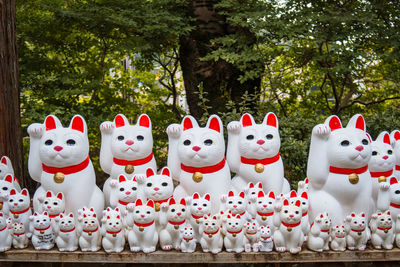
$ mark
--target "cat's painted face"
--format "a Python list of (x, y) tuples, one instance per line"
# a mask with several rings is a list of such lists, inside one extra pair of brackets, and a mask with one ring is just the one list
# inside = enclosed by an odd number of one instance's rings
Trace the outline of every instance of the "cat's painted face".
[(78, 210), (78, 215), (82, 217), (84, 216), (91, 217), (96, 217), (96, 214), (93, 207), (87, 208), (89, 207), (81, 207), (83, 208)]
[(369, 170), (372, 172), (381, 172), (388, 171), (393, 169), (396, 161), (396, 158), (392, 147), (390, 144), (390, 137), (388, 132), (384, 131), (384, 132), (380, 133), (376, 140), (371, 143), (371, 158), (369, 162)]
[(115, 232), (121, 230), (122, 228), (122, 223), (121, 216), (119, 215), (115, 216), (106, 216), (106, 220), (103, 224), (106, 230), (111, 232)]
[(169, 203), (169, 207), (167, 212), (167, 216), (168, 220), (175, 222), (180, 222), (184, 220), (187, 216), (187, 212), (186, 203), (185, 199), (182, 198), (179, 203), (175, 202), (175, 200), (174, 198), (170, 198), (168, 202)]
[(160, 174), (156, 174), (153, 169), (149, 168), (147, 169), (146, 174), (147, 179), (145, 180), (144, 189), (145, 194), (148, 198), (153, 200), (158, 201), (164, 200), (172, 196), (174, 189), (173, 182), (171, 176), (170, 171), (168, 167), (164, 167)]
[(249, 182), (245, 191), (246, 198), (249, 200), (250, 198), (255, 197), (253, 198), (257, 197), (258, 193), (263, 190), (263, 187), (261, 182), (257, 182), (254, 186), (254, 183), (250, 182)]
[(11, 161), (7, 156), (3, 156), (0, 161), (0, 180), (3, 180), (7, 174), (12, 174), (10, 175), (14, 176), (14, 172)]
[(233, 214), (241, 214), (246, 211), (247, 205), (247, 199), (246, 201), (244, 192), (241, 192), (237, 195), (234, 194), (233, 191), (229, 191), (227, 199), (226, 204), (227, 211), (228, 210)]
[(16, 192), (15, 188), (10, 191), (10, 195), (8, 201), (9, 209), (13, 211), (22, 211), (26, 209), (30, 206), (30, 198), (28, 190), (26, 188), (22, 189), (20, 193)]
[(357, 214), (355, 213), (351, 213), (351, 218), (350, 225), (351, 229), (358, 230), (364, 230), (366, 227), (366, 220), (367, 220), (364, 213)]
[(279, 152), (280, 146), (280, 138), (278, 128), (278, 119), (274, 113), (271, 112), (266, 115), (262, 124), (256, 124), (252, 116), (246, 113), (242, 116), (240, 121), (242, 126), (240, 133), (239, 142), (239, 147), (240, 155), (247, 158), (253, 158), (262, 159), (271, 157), (275, 156)]
[(114, 127), (112, 135), (111, 148), (113, 156), (120, 159), (131, 160), (141, 159), (146, 157), (150, 155), (152, 151), (153, 146), (153, 142), (151, 122), (150, 118), (145, 114), (139, 115), (138, 121), (136, 125), (130, 125), (129, 122), (125, 116), (119, 113), (114, 120)]
[(154, 221), (155, 217), (155, 213), (154, 204), (153, 200), (149, 200), (145, 205), (141, 199), (137, 199), (135, 203), (134, 216), (134, 221), (142, 224), (146, 224), (151, 222)]
[(395, 177), (391, 177), (393, 178), (390, 178), (390, 201), (396, 204), (400, 204), (400, 184)]
[(187, 238), (189, 239), (194, 237), (194, 231), (192, 226), (188, 224), (185, 224), (183, 228), (181, 228), (181, 233), (183, 238)]
[(344, 225), (337, 225), (333, 227), (334, 234), (336, 237), (343, 238), (346, 234)]
[(74, 228), (75, 226), (75, 219), (73, 213), (69, 213), (68, 215), (62, 214), (60, 214), (59, 226), (61, 230), (70, 230)]
[(96, 214), (93, 214), (93, 216), (88, 216), (90, 215), (83, 214), (82, 217), (82, 228), (85, 230), (91, 231), (97, 229), (99, 225), (98, 218), (97, 220)]
[(193, 194), (190, 207), (189, 206), (190, 212), (190, 213), (196, 216), (203, 216), (210, 213), (211, 209), (210, 195), (209, 194), (205, 194), (202, 198), (197, 192)]
[(299, 195), (297, 195), (297, 192), (293, 190), (290, 193), (290, 202), (291, 204), (295, 204), (297, 200), (300, 200), (301, 204), (302, 213), (304, 214), (305, 213), (309, 210), (309, 205), (308, 194), (307, 192), (303, 192)]
[(120, 175), (118, 179), (118, 184), (116, 190), (117, 190), (117, 194), (118, 200), (128, 203), (132, 203), (136, 200), (137, 196), (138, 188), (138, 184), (134, 176), (131, 179), (127, 178), (123, 175)]
[(34, 227), (35, 228), (40, 229), (44, 229), (50, 226), (51, 221), (49, 217), (47, 212), (39, 213), (35, 212), (30, 218)]
[(0, 180), (0, 201), (7, 201), (9, 197), (11, 189), (15, 189), (13, 181), (15, 180), (11, 174), (8, 174), (4, 179)]
[(203, 227), (204, 231), (208, 233), (213, 233), (220, 229), (220, 225), (217, 215), (211, 216), (208, 215), (204, 216), (201, 222)]
[(327, 153), (329, 164), (332, 166), (342, 168), (360, 168), (367, 165), (371, 157), (371, 144), (366, 132), (366, 127), (364, 119), (361, 115), (355, 115), (350, 120), (346, 128), (342, 128), (341, 122), (337, 116), (330, 116), (325, 122), (331, 129), (331, 133), (327, 145)]
[(315, 219), (316, 223), (318, 223), (320, 226), (322, 230), (329, 230), (331, 227), (331, 220), (328, 215), (329, 214), (325, 212), (317, 215)]
[(228, 215), (226, 221), (226, 229), (229, 231), (235, 232), (240, 230), (243, 229), (244, 225), (244, 220), (242, 220), (240, 215)]
[(271, 191), (267, 194), (269, 195), (265, 195), (263, 191), (259, 191), (256, 203), (256, 211), (260, 213), (265, 214), (270, 213), (274, 211), (275, 201), (275, 195), (273, 191)]
[(12, 227), (13, 233), (23, 233), (25, 232), (25, 228), (24, 224), (20, 222), (21, 223), (14, 223)]
[(244, 225), (246, 233), (256, 233), (258, 229), (256, 221), (252, 220), (254, 221), (248, 222), (247, 221), (245, 225)]
[(261, 238), (265, 237), (264, 238), (272, 236), (271, 235), (271, 230), (269, 226), (262, 226), (260, 227), (259, 228), (260, 236)]
[(283, 205), (280, 212), (280, 220), (286, 223), (293, 224), (298, 222), (301, 221), (302, 215), (301, 204), (300, 200), (296, 200), (294, 204), (290, 203), (288, 199), (284, 199), (283, 201)]
[(51, 191), (47, 191), (43, 203), (43, 209), (49, 213), (51, 215), (55, 215), (64, 212), (65, 208), (65, 200), (64, 196), (62, 192), (55, 194)]
[(180, 137), (178, 147), (178, 153), (180, 161), (185, 165), (197, 167), (202, 167), (214, 165), (220, 162), (224, 159), (225, 151), (225, 145), (223, 133), (223, 126), (219, 117), (213, 114), (208, 121), (206, 127), (200, 128), (194, 118), (190, 116), (186, 116), (183, 120), (182, 125), (183, 131)]
[(61, 125), (60, 121), (53, 114), (46, 117), (44, 124), (46, 129), (41, 139), (39, 150), (40, 160), (45, 164), (52, 167), (65, 167), (75, 165), (81, 163), (88, 157), (89, 149), (89, 143), (87, 135), (87, 128), (85, 120), (79, 115), (75, 115), (72, 119), (69, 127), (65, 128)]
[(377, 220), (377, 226), (383, 228), (387, 228), (391, 227), (393, 222), (392, 219), (391, 214), (389, 210), (386, 211), (382, 213), (380, 212), (378, 212), (378, 216), (376, 220)]

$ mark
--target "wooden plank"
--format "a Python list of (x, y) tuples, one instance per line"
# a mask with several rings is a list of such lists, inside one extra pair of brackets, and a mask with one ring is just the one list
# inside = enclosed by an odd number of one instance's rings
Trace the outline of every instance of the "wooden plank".
[(137, 253), (133, 253), (126, 250), (120, 253), (107, 253), (103, 251), (95, 252), (83, 252), (79, 251), (73, 252), (60, 252), (55, 249), (48, 251), (36, 251), (31, 248), (20, 250), (13, 249), (0, 254), (0, 262), (40, 262), (89, 263), (136, 263), (141, 264), (162, 263), (169, 264), (173, 263), (182, 264), (223, 263), (307, 263), (330, 262), (369, 262), (392, 261), (400, 261), (400, 249), (396, 248), (392, 250), (377, 250), (369, 249), (365, 251), (351, 251), (339, 252), (329, 251), (321, 253), (313, 252), (305, 249), (301, 253), (294, 255), (287, 252), (285, 253), (272, 252), (264, 253), (240, 253), (240, 254), (224, 252), (215, 255), (198, 251), (192, 254), (173, 251), (157, 251), (151, 254)]

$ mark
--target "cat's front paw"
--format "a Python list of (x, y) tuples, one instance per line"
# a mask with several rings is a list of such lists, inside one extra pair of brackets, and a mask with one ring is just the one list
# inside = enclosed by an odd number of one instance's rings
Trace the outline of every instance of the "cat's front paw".
[(144, 174), (136, 174), (135, 177), (136, 181), (140, 184), (144, 184), (146, 180), (146, 175)]
[(390, 187), (390, 184), (386, 182), (381, 182), (383, 183), (379, 183), (379, 186), (380, 190), (384, 191), (388, 191)]
[(135, 203), (129, 203), (126, 208), (126, 210), (131, 211), (129, 212), (133, 212), (135, 207)]
[(30, 125), (29, 126), (27, 130), (28, 133), (31, 138), (35, 138), (40, 139), (45, 131), (45, 126), (42, 124), (38, 123), (34, 123)]
[(331, 130), (328, 125), (323, 124), (319, 124), (314, 127), (312, 132), (314, 136), (316, 136), (322, 139), (324, 139), (328, 138), (331, 132)]
[(118, 184), (118, 181), (114, 179), (110, 181), (110, 185), (112, 188), (116, 188)]
[(182, 132), (182, 126), (178, 124), (172, 124), (168, 126), (166, 131), (169, 137), (171, 138), (178, 139), (180, 136)]
[(239, 134), (241, 130), (242, 126), (240, 123), (241, 122), (235, 121), (231, 121), (233, 122), (230, 122), (227, 126), (228, 133), (235, 134)]
[(104, 121), (106, 122), (101, 123), (100, 128), (101, 133), (106, 134), (111, 134), (113, 131), (114, 127), (114, 123), (109, 121)]

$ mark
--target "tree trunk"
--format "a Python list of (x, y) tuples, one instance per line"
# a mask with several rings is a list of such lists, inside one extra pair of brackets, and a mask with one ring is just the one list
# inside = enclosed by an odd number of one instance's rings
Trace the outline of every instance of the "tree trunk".
[(23, 157), (22, 134), (20, 116), (19, 94), (18, 83), (18, 59), (17, 48), (16, 25), (16, 12), (14, 0), (0, 0), (0, 88), (0, 155), (6, 155), (11, 159), (14, 169), (15, 175), (20, 181), (22, 186), (26, 185), (23, 174), (24, 170)]
[[(255, 95), (260, 91), (261, 77), (241, 83), (237, 79), (245, 73), (235, 66), (223, 60), (213, 61), (201, 61), (200, 59), (217, 48), (211, 44), (210, 40), (229, 34), (234, 32), (244, 34), (251, 45), (255, 42), (251, 33), (245, 29), (228, 25), (224, 17), (218, 14), (213, 5), (216, 2), (212, 0), (190, 0), (188, 7), (188, 15), (195, 18), (195, 28), (190, 35), (181, 37), (180, 40), (180, 60), (187, 100), (190, 112), (196, 119), (200, 119), (204, 111), (204, 105), (209, 106), (209, 113), (219, 113), (227, 111), (226, 106), (227, 101), (231, 100), (236, 104), (240, 103), (242, 96), (246, 91), (250, 94)], [(205, 103), (200, 99), (200, 91), (201, 87), (207, 100)], [(260, 67), (260, 64), (254, 64), (254, 68)]]

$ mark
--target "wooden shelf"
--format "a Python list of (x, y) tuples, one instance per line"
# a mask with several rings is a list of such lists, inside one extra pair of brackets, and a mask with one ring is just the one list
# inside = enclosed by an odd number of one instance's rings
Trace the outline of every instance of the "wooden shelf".
[(194, 264), (209, 263), (297, 263), (340, 262), (368, 262), (391, 261), (400, 261), (400, 249), (396, 248), (392, 250), (380, 250), (368, 249), (365, 251), (353, 251), (337, 252), (329, 251), (321, 253), (313, 252), (305, 249), (297, 255), (293, 255), (287, 252), (283, 253), (272, 252), (264, 253), (240, 253), (240, 254), (224, 252), (215, 255), (198, 251), (194, 253), (184, 253), (173, 251), (158, 251), (149, 254), (139, 253), (132, 253), (126, 250), (120, 253), (107, 253), (103, 251), (95, 252), (83, 252), (79, 251), (73, 252), (60, 252), (55, 249), (48, 251), (37, 251), (32, 248), (20, 250), (13, 249), (0, 254), (0, 262), (50, 262), (81, 263), (171, 263), (181, 264), (190, 263)]

